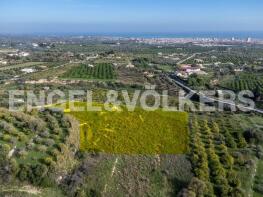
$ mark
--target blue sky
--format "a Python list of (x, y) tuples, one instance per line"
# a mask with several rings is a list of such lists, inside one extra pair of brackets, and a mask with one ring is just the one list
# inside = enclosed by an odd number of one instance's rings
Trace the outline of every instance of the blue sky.
[(66, 32), (70, 33), (79, 32), (90, 32), (95, 33), (112, 32), (116, 33), (129, 32), (164, 32), (162, 33), (210, 31), (212, 32), (219, 31), (263, 31), (263, 0), (0, 0), (0, 33), (7, 33), (54, 32), (61, 33)]

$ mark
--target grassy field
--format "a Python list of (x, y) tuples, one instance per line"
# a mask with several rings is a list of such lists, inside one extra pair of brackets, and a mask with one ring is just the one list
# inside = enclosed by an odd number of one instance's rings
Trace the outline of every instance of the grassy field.
[[(81, 131), (80, 135), (81, 139), (81, 149), (84, 150), (96, 151), (109, 153), (126, 154), (182, 154), (188, 152), (188, 117), (187, 113), (181, 112), (164, 112), (160, 110), (152, 112), (148, 112), (138, 108), (133, 112), (129, 112), (123, 108), (112, 108), (116, 111), (108, 112), (110, 111), (94, 112), (87, 111), (81, 112), (72, 112), (65, 110), (71, 115), (72, 115), (80, 121), (81, 125)], [(87, 103), (75, 103), (76, 106), (81, 107), (85, 106)]]
[(176, 68), (170, 65), (160, 65), (158, 66), (157, 67), (157, 68), (165, 72), (173, 72), (175, 69)]
[(78, 79), (97, 80), (112, 80), (116, 78), (116, 75), (113, 67), (111, 64), (103, 63), (99, 63), (101, 64), (91, 65), (81, 64), (81, 65), (77, 67), (70, 70), (63, 75), (62, 74), (62, 78), (71, 79)]
[(111, 197), (134, 196), (176, 196), (181, 189), (187, 186), (193, 176), (191, 172), (191, 165), (185, 155), (123, 155), (107, 154), (101, 153), (95, 157), (90, 154), (75, 172), (73, 175), (86, 174), (82, 177), (86, 182), (80, 186), (75, 185), (76, 188), (81, 188), (82, 193), (84, 193), (88, 196), (107, 196)]
[[(159, 111), (151, 112), (146, 112), (140, 109), (136, 109), (134, 113), (126, 111), (122, 108), (113, 107), (113, 111), (91, 112), (87, 111), (81, 112), (73, 112), (68, 109), (64, 112), (74, 117), (80, 122), (82, 130), (80, 134), (80, 148), (88, 151), (82, 151), (86, 156), (79, 168), (73, 171), (77, 174), (81, 173), (86, 175), (82, 179), (86, 183), (76, 188), (92, 196), (94, 194), (101, 196), (123, 196), (128, 195), (145, 196), (169, 196), (176, 195), (183, 188), (187, 186), (193, 176), (191, 172), (191, 164), (185, 155), (175, 153), (184, 153), (188, 151), (188, 114), (179, 112), (177, 113), (171, 113)], [(79, 102), (73, 103), (78, 107), (82, 107), (86, 104)], [(94, 151), (99, 153), (94, 158)], [(97, 106), (102, 105), (93, 103)], [(88, 169), (87, 171), (82, 169)]]
[(112, 177), (109, 177), (109, 181), (107, 183), (107, 187), (105, 193), (109, 196), (123, 196), (127, 195), (132, 196), (174, 196), (184, 187), (185, 187), (192, 177), (190, 164), (186, 158), (182, 155), (161, 155), (159, 156), (119, 156), (116, 161), (115, 165), (112, 169), (114, 170)]
[(0, 48), (0, 53), (10, 53), (15, 52), (18, 50), (5, 48)]
[(64, 196), (60, 190), (56, 188), (41, 188), (35, 187), (28, 185), (20, 186), (22, 185), (16, 185), (18, 186), (13, 185), (11, 186), (0, 186), (0, 196), (4, 196), (21, 197), (42, 197), (46, 196), (53, 197), (64, 197)]
[(23, 77), (27, 80), (36, 80), (48, 78), (46, 79), (53, 79), (58, 77), (62, 75), (66, 72), (78, 66), (77, 64), (73, 63), (67, 63), (69, 64), (64, 64), (61, 66), (51, 67), (42, 71), (38, 72), (30, 73)]
[(1, 72), (2, 71), (7, 70), (20, 68), (31, 67), (37, 66), (45, 64), (45, 62), (26, 62), (28, 63), (16, 64), (18, 65), (13, 65), (2, 67), (0, 67)]

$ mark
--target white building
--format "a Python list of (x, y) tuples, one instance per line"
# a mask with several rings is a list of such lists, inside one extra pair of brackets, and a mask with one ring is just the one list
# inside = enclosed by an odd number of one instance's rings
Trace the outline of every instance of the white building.
[(0, 60), (0, 64), (2, 65), (6, 65), (7, 63), (8, 62), (4, 60)]
[(127, 68), (134, 68), (135, 66), (133, 64), (129, 63), (126, 67)]
[(94, 68), (94, 65), (90, 64), (88, 64), (88, 67)]
[(20, 52), (19, 55), (21, 57), (26, 57), (30, 55), (30, 53), (26, 52)]
[(39, 46), (37, 43), (32, 43), (32, 46), (35, 47), (35, 48)]
[(20, 70), (23, 72), (26, 73), (31, 73), (35, 72), (35, 69), (31, 68), (25, 68)]

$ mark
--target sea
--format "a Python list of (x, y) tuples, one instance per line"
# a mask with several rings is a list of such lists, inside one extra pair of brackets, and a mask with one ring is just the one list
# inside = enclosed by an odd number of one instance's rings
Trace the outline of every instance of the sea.
[(180, 33), (97, 33), (99, 34), (89, 33), (91, 34), (86, 33), (83, 35), (98, 36), (110, 36), (114, 37), (141, 38), (222, 38), (220, 39), (226, 38), (230, 38), (245, 39), (251, 37), (249, 38), (259, 39), (263, 39), (263, 32), (182, 32)]
[[(145, 33), (115, 33), (110, 32), (100, 33), (89, 32), (69, 33), (71, 32), (63, 33), (42, 33), (22, 34), (28, 36), (32, 35), (37, 36), (85, 36), (104, 37), (102, 36), (109, 37), (113, 37), (134, 38), (220, 38), (218, 39), (229, 38), (244, 39), (248, 38), (259, 39), (263, 40), (263, 31), (252, 32), (232, 32), (228, 31), (230, 32), (188, 32), (166, 33), (157, 33), (153, 32), (153, 33), (149, 32)], [(19, 34), (14, 34), (17, 35)]]

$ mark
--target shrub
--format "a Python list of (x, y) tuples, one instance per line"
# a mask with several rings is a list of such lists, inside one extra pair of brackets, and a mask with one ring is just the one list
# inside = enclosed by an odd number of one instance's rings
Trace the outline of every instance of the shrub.
[(61, 121), (61, 126), (64, 128), (70, 128), (71, 124), (70, 126), (70, 120), (69, 122), (68, 118), (64, 117)]
[(256, 148), (256, 155), (259, 159), (263, 158), (263, 149), (261, 145), (258, 145)]
[(55, 163), (51, 157), (47, 157), (43, 159), (44, 164), (46, 164), (48, 166), (55, 166)]
[(31, 181), (34, 185), (35, 184), (39, 185), (43, 179), (47, 174), (48, 170), (47, 166), (42, 164), (37, 164), (37, 165), (32, 167), (32, 170)]
[(34, 140), (35, 143), (37, 144), (41, 144), (43, 140), (42, 139), (41, 137), (36, 137)]
[(235, 159), (234, 162), (235, 160), (235, 164), (237, 164), (241, 166), (242, 166), (246, 163), (245, 162), (244, 156), (240, 153), (238, 153), (234, 155)]
[(2, 138), (3, 141), (7, 142), (11, 142), (11, 136), (7, 134), (4, 134)]
[(216, 134), (219, 134), (220, 132), (220, 130), (217, 123), (214, 122), (212, 126), (212, 132)]
[(49, 137), (49, 133), (46, 129), (45, 131), (40, 133), (39, 136), (46, 138), (44, 137)]
[(59, 151), (56, 149), (51, 150), (53, 151), (49, 151), (49, 154), (54, 157), (57, 158), (58, 154), (59, 156)]
[(247, 145), (245, 138), (239, 135), (238, 140), (238, 147), (241, 148), (245, 148)]
[(207, 188), (205, 182), (202, 181), (197, 178), (193, 178), (190, 183), (188, 188), (189, 190), (194, 192), (197, 196), (204, 196), (204, 195), (206, 192)]
[(21, 165), (20, 168), (20, 172), (19, 170), (18, 176), (19, 180), (23, 182), (28, 180), (29, 175), (31, 172), (31, 168), (29, 166), (25, 165)]
[(43, 142), (46, 146), (50, 146), (49, 147), (54, 145), (55, 143), (56, 142), (52, 139), (47, 139), (43, 140)]
[(232, 192), (233, 196), (238, 197), (245, 197), (245, 193), (243, 189), (239, 188), (234, 188)]
[(228, 196), (229, 196), (230, 188), (229, 186), (220, 184), (221, 185), (216, 185), (215, 190), (215, 194), (216, 192), (217, 196), (225, 196), (223, 197)]
[(254, 143), (252, 142), (259, 143), (263, 142), (263, 135), (261, 131), (257, 129), (250, 129), (246, 130), (243, 134), (243, 135), (245, 139), (248, 143)]
[(14, 159), (12, 159), (9, 161), (11, 170), (14, 175), (16, 175), (19, 171), (20, 169), (18, 164), (16, 160)]
[(45, 145), (37, 145), (36, 148), (37, 151), (42, 152), (46, 152), (47, 148)]
[(24, 150), (20, 150), (17, 154), (17, 156), (21, 158), (25, 158), (28, 154), (28, 152)]
[(22, 133), (18, 133), (18, 139), (20, 142), (24, 142), (27, 141), (27, 136), (26, 135)]
[(240, 187), (241, 185), (241, 183), (238, 176), (237, 172), (236, 172), (232, 170), (230, 171), (228, 171), (227, 175), (227, 179), (230, 186), (235, 187)]
[(257, 184), (254, 186), (254, 190), (262, 194), (263, 194), (263, 185), (261, 184)]
[(234, 140), (234, 139), (231, 134), (227, 131), (225, 133), (225, 139), (227, 147), (232, 148), (236, 148), (237, 146)]
[(30, 143), (26, 145), (26, 149), (29, 150), (33, 150), (34, 148), (35, 143), (34, 145), (34, 143)]
[(11, 148), (8, 144), (5, 144), (1, 145), (1, 152), (4, 153), (8, 153), (11, 149)]

